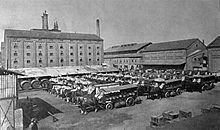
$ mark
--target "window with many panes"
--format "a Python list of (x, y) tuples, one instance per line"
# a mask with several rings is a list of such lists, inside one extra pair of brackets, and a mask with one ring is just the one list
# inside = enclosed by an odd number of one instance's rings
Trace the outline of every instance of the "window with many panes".
[(14, 60), (14, 64), (17, 64), (19, 62), (16, 60)]
[(18, 53), (16, 52), (14, 52), (14, 56), (18, 56)]
[(14, 44), (14, 48), (18, 48), (18, 45), (16, 44)]
[(32, 61), (28, 60), (27, 59), (27, 63), (30, 63)]
[(26, 48), (29, 49), (30, 49), (30, 45), (27, 45)]

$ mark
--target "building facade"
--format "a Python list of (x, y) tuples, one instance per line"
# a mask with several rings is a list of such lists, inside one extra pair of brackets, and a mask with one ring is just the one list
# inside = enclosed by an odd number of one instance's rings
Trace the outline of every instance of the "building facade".
[(150, 45), (144, 48), (140, 51), (143, 56), (140, 64), (146, 69), (153, 69), (151, 68), (158, 69), (172, 69), (191, 70), (199, 69), (206, 70), (207, 68), (207, 62), (202, 60), (206, 60), (208, 58), (205, 58), (207, 54), (206, 49), (206, 47), (203, 42), (202, 42), (198, 39), (189, 39), (185, 40), (182, 40), (166, 42), (158, 43), (153, 43)]
[(58, 30), (58, 25), (56, 21), (54, 24), (54, 29), (50, 30), (48, 28), (48, 15), (44, 11), (42, 18), (42, 29), (20, 30), (6, 29), (4, 35), (4, 41), (1, 46), (2, 56), (2, 65), (6, 68), (19, 68), (42, 67), (65, 66), (70, 66), (93, 65), (100, 65), (103, 61), (104, 52), (103, 51), (103, 40), (98, 35), (92, 34), (68, 33), (64, 33)]
[(115, 46), (113, 46), (109, 48), (104, 51), (104, 62), (112, 66), (119, 68), (119, 69), (130, 70), (138, 68), (142, 57), (142, 55), (138, 53), (141, 49), (151, 44), (152, 43), (130, 43), (132, 44), (127, 44)]
[(209, 71), (214, 72), (219, 72), (220, 70), (220, 37), (219, 35), (216, 39), (207, 46), (208, 56), (208, 62), (209, 66), (208, 67)]

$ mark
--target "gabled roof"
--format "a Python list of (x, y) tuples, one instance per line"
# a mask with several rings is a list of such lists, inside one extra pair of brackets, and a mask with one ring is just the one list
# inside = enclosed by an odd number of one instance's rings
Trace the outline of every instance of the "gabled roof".
[(208, 48), (220, 47), (220, 36), (218, 36), (215, 40), (210, 43), (207, 47)]
[(193, 43), (197, 40), (200, 40), (198, 39), (188, 39), (184, 40), (172, 41), (166, 42), (156, 43), (152, 43), (152, 44), (140, 51), (145, 52), (149, 52), (158, 51), (173, 50), (179, 50), (186, 49)]
[(5, 36), (10, 37), (14, 37), (31, 38), (40, 38), (51, 39), (55, 39), (72, 40), (92, 40), (103, 41), (103, 39), (102, 39), (98, 36), (94, 34), (87, 34), (75, 33), (71, 33), (57, 32), (51, 31), (39, 30), (41, 31), (35, 30), (17, 30), (9, 29), (5, 29)]
[(110, 52), (117, 52), (132, 51), (137, 51), (150, 44), (152, 43), (129, 43), (131, 44), (126, 44), (115, 46), (110, 47), (105, 50), (104, 52), (106, 53), (107, 51), (107, 53)]

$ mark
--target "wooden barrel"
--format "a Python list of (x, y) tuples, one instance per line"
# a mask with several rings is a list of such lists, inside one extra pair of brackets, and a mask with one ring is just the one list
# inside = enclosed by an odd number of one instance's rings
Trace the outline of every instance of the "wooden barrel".
[(25, 81), (22, 81), (20, 85), (22, 86), (20, 87), (24, 90), (28, 90), (33, 88), (31, 88), (31, 83), (27, 80), (23, 80)]
[(37, 89), (35, 88), (40, 88), (40, 84), (39, 80), (38, 80), (35, 79), (31, 81), (31, 84), (32, 88)]
[(40, 85), (41, 83), (42, 88), (46, 88), (51, 89), (52, 87), (52, 86), (51, 82), (47, 79), (42, 79)]
[(117, 108), (121, 106), (120, 103), (121, 102), (116, 102), (114, 105), (115, 108)]
[(124, 101), (120, 101), (120, 106), (125, 106), (126, 102)]

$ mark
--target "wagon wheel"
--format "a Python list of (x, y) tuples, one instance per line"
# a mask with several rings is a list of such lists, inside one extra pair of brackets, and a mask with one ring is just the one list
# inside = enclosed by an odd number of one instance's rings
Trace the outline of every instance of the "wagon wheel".
[(204, 84), (201, 89), (203, 91), (207, 90), (204, 88), (206, 88)]
[(128, 97), (126, 100), (126, 106), (133, 106), (134, 104), (134, 99), (132, 97)]
[(177, 88), (176, 91), (177, 94), (181, 94), (181, 89), (179, 88)]
[(169, 97), (170, 93), (169, 95), (169, 92), (166, 92), (165, 95), (166, 98)]
[(105, 107), (107, 110), (112, 110), (113, 108), (113, 104), (111, 103), (107, 103)]

